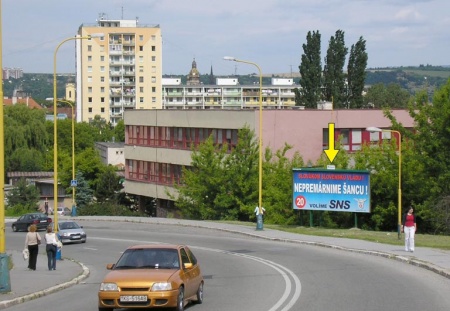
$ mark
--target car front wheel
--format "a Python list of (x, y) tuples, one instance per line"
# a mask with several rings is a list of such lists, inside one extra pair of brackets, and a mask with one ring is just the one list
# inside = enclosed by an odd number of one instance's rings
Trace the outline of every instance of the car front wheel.
[(18, 230), (19, 229), (15, 226), (17, 225), (12, 225), (12, 228), (13, 232), (17, 232)]
[(203, 282), (201, 282), (198, 288), (196, 296), (197, 298), (196, 303), (198, 304), (202, 304), (203, 302)]
[(177, 301), (177, 305), (175, 309), (177, 311), (184, 311), (184, 288), (182, 287), (180, 287), (178, 293)]

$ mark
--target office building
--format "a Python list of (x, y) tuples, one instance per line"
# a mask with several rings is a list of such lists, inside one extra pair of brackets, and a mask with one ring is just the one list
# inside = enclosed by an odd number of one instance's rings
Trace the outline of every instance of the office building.
[[(257, 136), (259, 132), (259, 111), (255, 109), (165, 109), (159, 110), (125, 111), (125, 118), (125, 192), (136, 196), (156, 199), (157, 216), (164, 216), (166, 211), (174, 204), (168, 193), (177, 196), (173, 184), (179, 182), (183, 166), (191, 166), (191, 146), (197, 146), (212, 135), (216, 144), (226, 143), (232, 147), (237, 143), (237, 131), (247, 125)], [(345, 149), (350, 153), (360, 150), (363, 144), (392, 138), (390, 132), (372, 133), (365, 130), (370, 126), (389, 129), (392, 123), (385, 117), (382, 110), (371, 109), (349, 110), (311, 110), (289, 109), (263, 109), (262, 148), (268, 147), (273, 151), (283, 148), (286, 143), (293, 147), (287, 154), (288, 158), (298, 151), (306, 163), (314, 164), (328, 146), (329, 123), (333, 123), (335, 127), (335, 140), (341, 139)], [(394, 110), (393, 114), (402, 125), (408, 128), (413, 126), (413, 121), (406, 110)]]
[(144, 109), (156, 109), (161, 108), (162, 46), (161, 30), (159, 25), (148, 25), (140, 24), (138, 20), (116, 20), (108, 19), (105, 15), (101, 15), (95, 24), (83, 24), (79, 27), (78, 35), (84, 37), (91, 35), (103, 35), (87, 40), (76, 40), (76, 64), (77, 78), (76, 85), (77, 121), (91, 121), (97, 115), (114, 125), (123, 117), (125, 110)]

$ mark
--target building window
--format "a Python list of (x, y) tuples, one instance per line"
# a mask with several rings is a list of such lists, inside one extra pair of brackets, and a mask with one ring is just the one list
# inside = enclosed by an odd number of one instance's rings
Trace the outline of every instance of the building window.
[(100, 79), (101, 82), (105, 82), (105, 77), (103, 76), (101, 76)]
[(88, 87), (88, 93), (92, 93), (92, 87)]
[(101, 109), (101, 113), (104, 113), (105, 112), (105, 108), (103, 106)]
[(143, 47), (144, 46), (139, 46), (139, 51), (143, 52), (142, 51), (144, 50)]
[(139, 72), (144, 72), (144, 67), (143, 66), (139, 66)]
[(143, 56), (139, 56), (139, 62), (142, 63), (144, 62), (144, 57)]
[(104, 56), (100, 56), (100, 61), (103, 62), (105, 61), (105, 57)]
[(152, 35), (151, 38), (152, 41), (156, 41), (156, 36), (154, 35)]
[(144, 91), (144, 87), (140, 87), (139, 89), (142, 94)]
[(100, 48), (100, 52), (104, 52), (105, 48), (104, 45), (101, 45)]
[(156, 66), (152, 66), (151, 72), (154, 73), (156, 73)]
[(92, 66), (88, 66), (87, 70), (88, 72), (92, 72)]
[(88, 82), (92, 82), (92, 76), (88, 76), (87, 81)]
[(88, 110), (89, 113), (92, 113), (92, 107), (89, 107)]
[(156, 46), (152, 46), (152, 50), (153, 52), (156, 51)]
[(156, 92), (156, 87), (152, 87), (152, 91), (153, 93)]
[(139, 77), (139, 82), (142, 83), (144, 82), (144, 77), (142, 76)]
[(92, 50), (92, 45), (88, 45), (87, 48), (90, 53)]
[(156, 60), (156, 56), (152, 56), (151, 58), (154, 63)]
[(100, 90), (101, 93), (105, 93), (105, 87), (101, 87)]
[(139, 100), (140, 103), (143, 103), (144, 101), (144, 97), (140, 97)]
[(139, 41), (143, 41), (144, 37), (143, 35), (139, 35)]
[(91, 103), (92, 103), (92, 97), (88, 97), (88, 102)]
[(100, 66), (100, 72), (105, 72), (105, 66)]
[(92, 62), (92, 56), (88, 56), (87, 60), (88, 62)]
[(156, 97), (152, 97), (152, 103), (156, 103)]
[(101, 97), (101, 102), (104, 103), (105, 101), (105, 97)]

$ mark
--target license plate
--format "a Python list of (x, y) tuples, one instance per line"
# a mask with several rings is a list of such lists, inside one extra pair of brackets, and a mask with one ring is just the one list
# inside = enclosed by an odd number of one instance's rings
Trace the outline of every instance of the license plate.
[(120, 301), (123, 302), (140, 302), (147, 301), (148, 297), (146, 296), (120, 296)]
[(40, 220), (41, 223), (46, 223), (48, 221), (46, 220)]
[(75, 239), (79, 239), (82, 237), (79, 235), (72, 235), (72, 238)]

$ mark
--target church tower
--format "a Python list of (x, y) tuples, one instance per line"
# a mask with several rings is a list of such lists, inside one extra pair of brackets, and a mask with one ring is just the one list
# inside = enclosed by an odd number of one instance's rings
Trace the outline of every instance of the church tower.
[(200, 74), (198, 70), (197, 71), (197, 66), (195, 60), (195, 58), (192, 63), (192, 67), (188, 75), (187, 80), (187, 85), (200, 85)]

